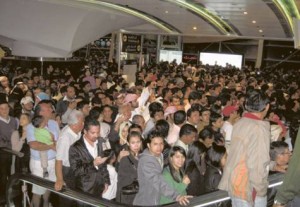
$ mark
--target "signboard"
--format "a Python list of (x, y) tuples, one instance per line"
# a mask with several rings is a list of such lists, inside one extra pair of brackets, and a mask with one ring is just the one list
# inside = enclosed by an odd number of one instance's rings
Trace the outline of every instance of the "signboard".
[(140, 35), (126, 34), (122, 34), (122, 52), (133, 53), (140, 53), (141, 49), (141, 37)]
[(183, 54), (182, 61), (182, 62), (192, 64), (197, 64), (198, 59), (198, 55), (196, 54)]
[(174, 61), (175, 59), (176, 61), (176, 63), (179, 64), (182, 62), (182, 51), (178, 51), (164, 50), (160, 50), (160, 59), (158, 60), (163, 61), (168, 61), (170, 63)]
[(166, 35), (162, 35), (161, 42), (161, 48), (172, 48), (176, 49), (174, 48), (178, 49), (180, 48), (179, 37), (180, 36), (172, 36)]

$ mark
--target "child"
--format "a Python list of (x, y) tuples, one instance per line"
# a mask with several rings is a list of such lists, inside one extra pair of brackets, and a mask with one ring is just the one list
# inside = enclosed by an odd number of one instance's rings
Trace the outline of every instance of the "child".
[[(35, 116), (32, 120), (32, 125), (35, 127), (34, 132), (35, 137), (37, 141), (48, 145), (52, 145), (54, 141), (54, 137), (53, 136), (45, 127), (47, 124), (47, 123), (43, 117), (38, 115), (39, 116)], [(49, 174), (47, 170), (48, 164), (48, 160), (47, 151), (40, 151), (40, 155), (41, 165), (43, 169), (43, 177), (45, 178), (49, 177)]]

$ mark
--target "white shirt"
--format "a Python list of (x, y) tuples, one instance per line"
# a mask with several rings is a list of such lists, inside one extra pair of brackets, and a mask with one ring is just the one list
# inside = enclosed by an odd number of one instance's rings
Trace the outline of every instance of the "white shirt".
[(98, 157), (98, 150), (97, 146), (98, 140), (92, 144), (94, 145), (92, 147), (88, 142), (84, 136), (84, 139), (83, 139), (86, 146), (88, 150), (88, 151), (94, 159), (97, 157)]
[(56, 156), (56, 160), (61, 160), (64, 167), (70, 167), (69, 158), (69, 150), (70, 146), (78, 140), (79, 140), (80, 136), (80, 133), (76, 134), (67, 124), (61, 131), (57, 142), (56, 149), (57, 153)]
[(229, 142), (231, 141), (231, 137), (233, 128), (233, 126), (230, 122), (226, 121), (225, 121), (221, 129), (221, 132), (222, 130), (225, 134), (225, 141), (229, 141)]
[(7, 118), (9, 119), (6, 119), (0, 116), (0, 120), (7, 124), (10, 122), (10, 117)]
[(179, 138), (180, 127), (176, 125), (173, 123), (171, 128), (167, 137), (167, 141), (169, 145), (170, 144), (172, 146), (176, 143)]
[(110, 181), (110, 185), (109, 185), (107, 190), (106, 192), (102, 194), (102, 198), (104, 198), (110, 200), (114, 199), (116, 197), (117, 185), (118, 179), (118, 175), (115, 169), (116, 168), (109, 164), (107, 165), (107, 169), (109, 173)]

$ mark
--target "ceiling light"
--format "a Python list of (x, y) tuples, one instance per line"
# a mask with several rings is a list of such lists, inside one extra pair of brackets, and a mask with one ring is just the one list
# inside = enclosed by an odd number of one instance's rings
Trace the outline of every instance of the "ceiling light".
[(257, 22), (254, 20), (251, 22), (254, 24)]
[(242, 12), (246, 15), (249, 13), (246, 11)]
[(195, 26), (194, 25), (193, 30), (197, 30), (197, 27)]
[(167, 15), (169, 13), (167, 9), (165, 12)]
[(261, 29), (258, 31), (261, 33), (264, 31)]

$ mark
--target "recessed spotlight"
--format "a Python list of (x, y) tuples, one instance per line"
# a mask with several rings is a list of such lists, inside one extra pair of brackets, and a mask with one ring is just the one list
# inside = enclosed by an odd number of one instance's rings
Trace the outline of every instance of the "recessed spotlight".
[(246, 11), (242, 12), (246, 15), (249, 13)]
[(197, 30), (197, 27), (195, 26), (194, 25), (193, 30)]
[(257, 22), (254, 20), (251, 22), (254, 24)]
[(261, 29), (258, 31), (261, 33), (264, 31)]
[(167, 15), (169, 13), (167, 9), (165, 12)]

